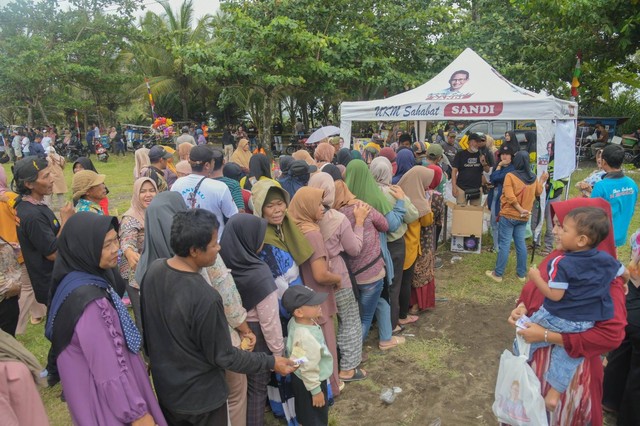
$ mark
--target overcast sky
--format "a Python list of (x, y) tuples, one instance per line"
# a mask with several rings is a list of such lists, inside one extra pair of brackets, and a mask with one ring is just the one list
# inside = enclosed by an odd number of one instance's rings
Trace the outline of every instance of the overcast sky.
[[(195, 12), (196, 19), (199, 18), (208, 13), (213, 14), (219, 9), (219, 0), (193, 0), (193, 4)], [(162, 7), (153, 0), (141, 0), (145, 7), (145, 11), (139, 12), (139, 16), (142, 16), (148, 9), (156, 13), (160, 13), (163, 11)], [(183, 0), (169, 0), (169, 3), (174, 10), (178, 10)], [(10, 3), (11, 0), (0, 0), (0, 7)], [(68, 4), (66, 1), (62, 0), (59, 3), (61, 8), (66, 8)], [(34, 5), (38, 2), (37, 1), (33, 1)]]

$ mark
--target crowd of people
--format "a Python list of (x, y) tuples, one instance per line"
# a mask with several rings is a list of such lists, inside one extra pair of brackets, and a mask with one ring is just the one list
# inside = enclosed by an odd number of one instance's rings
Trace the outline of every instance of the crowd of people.
[[(160, 145), (136, 150), (130, 207), (120, 219), (108, 215), (108, 177), (98, 172), (88, 157), (75, 161), (70, 195), (54, 152), (30, 153), (14, 164), (12, 187), (0, 167), (0, 277), (0, 364), (20, 375), (24, 400), (39, 402), (34, 380), (45, 375), (50, 387), (60, 382), (74, 424), (193, 425), (263, 425), (266, 407), (292, 425), (327, 425), (330, 405), (347, 383), (368, 379), (363, 343), (374, 328), (379, 350), (389, 351), (405, 343), (404, 328), (421, 320), (420, 314), (435, 307), (437, 270), (443, 263), (435, 254), (445, 222), (445, 202), (448, 192), (458, 205), (480, 205), (488, 197), (497, 262), (488, 283), (503, 281), (512, 240), (516, 248), (517, 278), (526, 283), (509, 321), (514, 323), (525, 313), (534, 321), (518, 332), (537, 346), (532, 364), (541, 380), (551, 416), (563, 425), (602, 424), (603, 353), (616, 350), (604, 377), (604, 406), (619, 411), (622, 424), (638, 424), (640, 416), (634, 400), (638, 393), (637, 337), (640, 285), (638, 242), (629, 272), (616, 261), (616, 246), (624, 246), (637, 198), (637, 185), (621, 171), (623, 155), (615, 145), (601, 151), (599, 180), (592, 176), (578, 185), (588, 197), (561, 202), (554, 193), (546, 219), (551, 244), (540, 267), (527, 271), (525, 232), (541, 192), (561, 188), (546, 172), (537, 177), (530, 164), (531, 152), (521, 151), (514, 132), (497, 149), (489, 135), (470, 134), (464, 148), (457, 146), (455, 133), (442, 134), (435, 143), (412, 142), (410, 134), (401, 133), (390, 147), (375, 133), (362, 152), (343, 147), (338, 137), (320, 142), (312, 156), (306, 149), (278, 157), (278, 168), (262, 153), (252, 153), (250, 138), (241, 137), (233, 150), (195, 141), (186, 129), (174, 148)], [(52, 342), (45, 370), (11, 336), (24, 331), (29, 315), (33, 323), (46, 319), (45, 336)], [(48, 424), (41, 405), (28, 411), (18, 405), (14, 412), (19, 424)], [(623, 288), (629, 278), (628, 327), (624, 345), (626, 314)], [(563, 327), (570, 321), (592, 322), (579, 328)], [(562, 380), (544, 374), (564, 367)], [(588, 261), (592, 275), (574, 264)], [(74, 203), (62, 204), (69, 194)], [(581, 290), (585, 281), (593, 291)], [(580, 359), (567, 368), (568, 359)], [(126, 310), (131, 303), (134, 320)], [(563, 358), (555, 355), (563, 345)]]

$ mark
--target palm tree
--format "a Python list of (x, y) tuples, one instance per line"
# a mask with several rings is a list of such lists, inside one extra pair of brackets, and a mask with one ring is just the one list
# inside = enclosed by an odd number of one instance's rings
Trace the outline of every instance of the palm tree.
[[(181, 50), (190, 44), (198, 42), (204, 42), (209, 36), (209, 23), (211, 19), (210, 15), (206, 15), (197, 21), (196, 27), (191, 27), (194, 20), (194, 12), (192, 0), (184, 0), (179, 9), (174, 12), (167, 1), (158, 1), (165, 11), (159, 15), (149, 11), (141, 20), (142, 41), (133, 43), (128, 55), (133, 66), (149, 80), (152, 91), (155, 96), (161, 96), (176, 92), (182, 109), (182, 120), (189, 120), (189, 101), (193, 94), (193, 82), (186, 70), (187, 65), (182, 57)], [(146, 85), (142, 82), (135, 90), (142, 94), (146, 93)]]

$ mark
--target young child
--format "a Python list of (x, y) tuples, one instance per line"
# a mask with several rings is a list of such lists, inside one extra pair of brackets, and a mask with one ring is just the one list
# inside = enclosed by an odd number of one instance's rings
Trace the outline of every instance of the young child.
[[(563, 333), (578, 333), (593, 327), (595, 321), (603, 321), (613, 317), (613, 304), (610, 295), (609, 285), (615, 277), (621, 276), (628, 281), (628, 272), (620, 262), (607, 253), (596, 250), (599, 243), (604, 240), (611, 230), (610, 221), (603, 209), (592, 207), (581, 207), (572, 211), (566, 216), (562, 225), (556, 224), (553, 231), (556, 243), (556, 248), (565, 252), (548, 263), (549, 283), (545, 282), (537, 268), (533, 266), (529, 272), (529, 277), (545, 297), (543, 305), (529, 320), (545, 328), (545, 342), (535, 343), (531, 346), (531, 356), (537, 348), (549, 346), (546, 338), (548, 331)], [(550, 364), (546, 379), (551, 386), (545, 398), (546, 407), (550, 411), (554, 411), (561, 395), (566, 389), (583, 358), (570, 358), (562, 346), (553, 346)]]
[(328, 293), (316, 293), (311, 289), (302, 285), (297, 285), (288, 288), (283, 294), (282, 303), (285, 308), (292, 316), (288, 324), (287, 352), (290, 358), (297, 362), (300, 366), (291, 377), (291, 382), (295, 399), (295, 410), (298, 423), (305, 426), (319, 426), (328, 424), (327, 381), (333, 370), (333, 359), (326, 345), (321, 328), (315, 321), (321, 316), (321, 305), (327, 297)]

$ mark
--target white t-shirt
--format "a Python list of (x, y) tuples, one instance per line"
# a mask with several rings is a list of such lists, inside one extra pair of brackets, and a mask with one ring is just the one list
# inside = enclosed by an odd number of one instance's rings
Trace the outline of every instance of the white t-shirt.
[(94, 139), (99, 139), (100, 137), (100, 130), (98, 126), (97, 125), (94, 129)]
[(195, 196), (195, 204), (191, 204), (194, 194), (194, 189), (203, 177), (194, 173), (177, 179), (170, 190), (181, 194), (188, 208), (202, 208), (210, 211), (215, 214), (219, 222), (218, 241), (221, 237), (224, 229), (224, 217), (229, 218), (239, 212), (234, 202), (228, 187), (222, 182), (209, 178), (204, 179), (200, 185), (198, 192)]
[(41, 143), (46, 153), (47, 148), (50, 146), (52, 141), (50, 137), (46, 136), (42, 138)]

